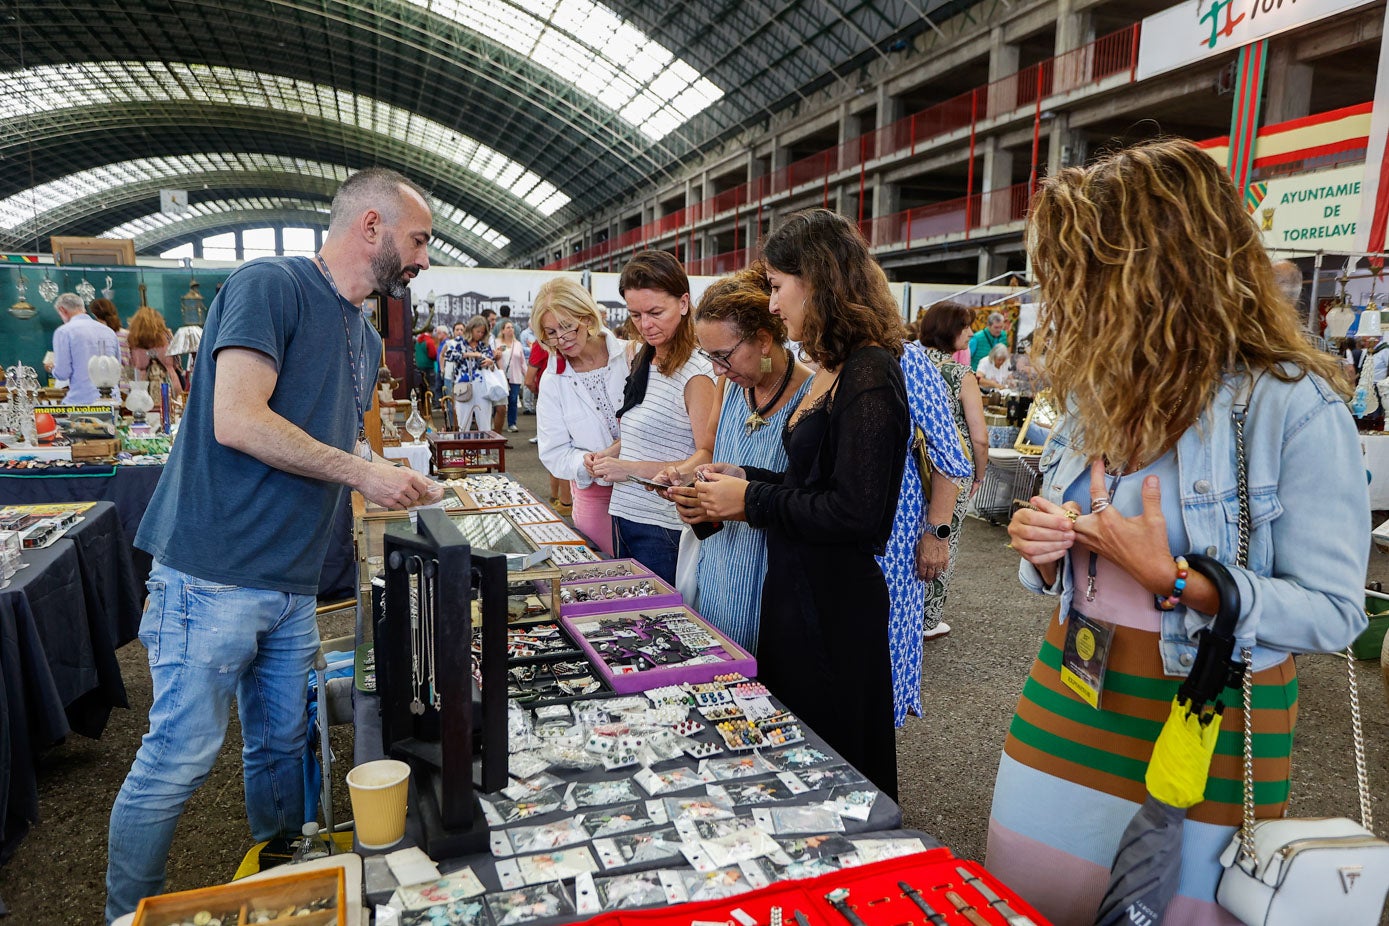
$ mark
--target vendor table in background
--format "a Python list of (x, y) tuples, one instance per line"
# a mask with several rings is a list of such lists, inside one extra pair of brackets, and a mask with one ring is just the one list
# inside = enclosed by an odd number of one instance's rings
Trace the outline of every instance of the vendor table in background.
[[(105, 501), (113, 503), (127, 544), (131, 545), (164, 467), (160, 465), (106, 465), (54, 469), (0, 470), (0, 505)], [(151, 568), (150, 554), (131, 548), (131, 557), (137, 578), (143, 583)]]
[(1364, 452), (1364, 464), (1369, 476), (1369, 486), (1370, 506), (1371, 510), (1389, 510), (1389, 433), (1377, 432), (1360, 433), (1361, 442)]
[(47, 549), (25, 551), (21, 560), (29, 566), (18, 571), (0, 598), (0, 863), (10, 857), (38, 814), (36, 763), (41, 753), (73, 732), (96, 738), (103, 732), (112, 707), (128, 707), (115, 650), (137, 637), (143, 593), (135, 576), (114, 503), (102, 502), (84, 512), (83, 520)]
[[(151, 555), (132, 546), (140, 524), (164, 468), (160, 465), (108, 465), (96, 467), (77, 467), (48, 470), (0, 470), (0, 505), (101, 501), (113, 502), (138, 582), (142, 585), (151, 570)], [(354, 594), (355, 556), (353, 551), (350, 500), (345, 490), (332, 527), (332, 539), (320, 577), (319, 597), (326, 599), (348, 598)]]
[(383, 455), (388, 459), (406, 461), (413, 470), (425, 475), (429, 475), (431, 460), (431, 452), (430, 445), (424, 441), (417, 442), (403, 442), (397, 446), (387, 446), (383, 448)]

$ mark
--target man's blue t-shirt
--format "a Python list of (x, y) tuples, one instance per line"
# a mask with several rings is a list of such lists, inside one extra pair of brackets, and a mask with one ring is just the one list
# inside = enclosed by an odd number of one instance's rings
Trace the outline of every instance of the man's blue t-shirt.
[(274, 359), (279, 377), (269, 401), (270, 409), (324, 444), (351, 452), (355, 445), (359, 423), (348, 357), (348, 337), (355, 357), (362, 401), (369, 406), (382, 340), (358, 309), (337, 296), (315, 264), (306, 257), (269, 257), (249, 262), (231, 274), (210, 307), (193, 374), (187, 405), (171, 455), (138, 531), (136, 545), (166, 565), (208, 581), (301, 594), (316, 594), (330, 536), (330, 526), (343, 489), (340, 485), (275, 469), (250, 455), (217, 443), (212, 423), (218, 351), (228, 347), (251, 348)]

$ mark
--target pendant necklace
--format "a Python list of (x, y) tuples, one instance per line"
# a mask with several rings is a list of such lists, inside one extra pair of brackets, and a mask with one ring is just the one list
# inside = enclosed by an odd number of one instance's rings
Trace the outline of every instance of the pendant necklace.
[(768, 424), (768, 419), (764, 417), (775, 404), (780, 400), (791, 380), (794, 369), (794, 360), (791, 351), (787, 349), (787, 363), (785, 373), (771, 398), (763, 406), (757, 407), (755, 396), (755, 387), (745, 387), (745, 400), (750, 413), (745, 423), (745, 433), (749, 436)]
[(419, 695), (423, 679), (422, 663), (425, 651), (425, 632), (422, 619), (422, 600), (421, 587), (424, 581), (422, 573), (422, 559), (417, 556), (411, 556), (407, 563), (407, 582), (409, 598), (411, 657), (411, 687), (412, 697), (409, 707), (411, 713), (418, 716), (424, 714), (425, 706)]
[(423, 661), (425, 668), (424, 675), (428, 685), (428, 705), (437, 711), (441, 708), (441, 699), (437, 683), (436, 600), (436, 587), (437, 563), (434, 559), (425, 560), (422, 570), (423, 593), (424, 645)]

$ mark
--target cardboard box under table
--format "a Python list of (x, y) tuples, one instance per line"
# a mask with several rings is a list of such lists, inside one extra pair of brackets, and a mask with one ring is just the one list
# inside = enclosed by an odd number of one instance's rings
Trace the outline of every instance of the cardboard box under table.
[[(688, 606), (643, 608), (603, 614), (561, 616), (560, 622), (570, 633), (603, 678), (618, 693), (629, 694), (669, 685), (694, 684), (712, 681), (716, 676), (738, 673), (750, 678), (756, 675), (756, 659), (712, 627)], [(651, 640), (644, 629), (652, 618), (688, 621), (709, 637), (713, 644), (701, 653), (712, 658), (708, 662), (658, 665), (647, 659), (648, 669), (628, 669), (608, 663), (604, 653), (603, 639), (626, 624), (634, 636), (627, 637), (621, 649), (636, 650)]]

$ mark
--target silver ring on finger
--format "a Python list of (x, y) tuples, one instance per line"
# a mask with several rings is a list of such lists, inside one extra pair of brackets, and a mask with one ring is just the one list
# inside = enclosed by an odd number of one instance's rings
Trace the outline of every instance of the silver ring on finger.
[(1102, 497), (1091, 498), (1091, 514), (1097, 514), (1111, 507), (1111, 503), (1109, 499)]

